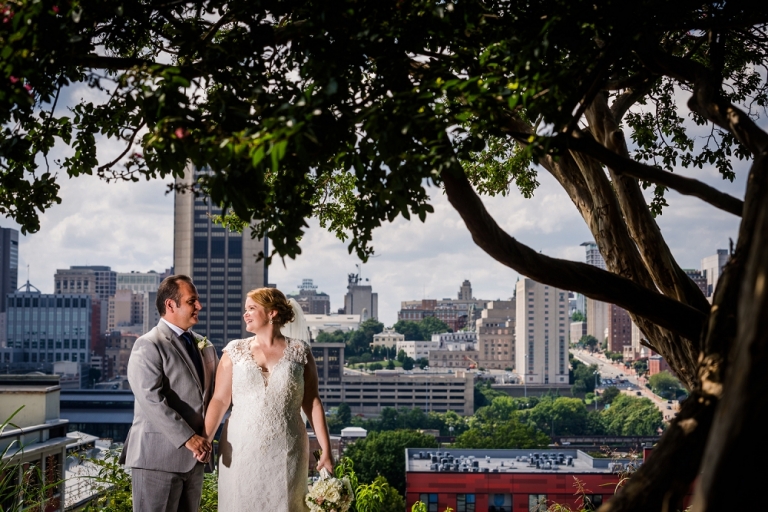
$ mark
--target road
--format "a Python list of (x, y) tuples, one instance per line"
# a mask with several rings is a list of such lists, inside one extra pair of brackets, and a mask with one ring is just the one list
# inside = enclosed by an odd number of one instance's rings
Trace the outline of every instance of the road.
[[(645, 387), (646, 380), (635, 375), (633, 369), (626, 369), (621, 363), (615, 364), (608, 360), (601, 354), (593, 354), (587, 351), (582, 350), (572, 349), (571, 352), (577, 359), (588, 365), (596, 364), (598, 366), (601, 379), (618, 379), (621, 374), (629, 382), (624, 386), (617, 386), (622, 392), (634, 396), (638, 396), (638, 392), (644, 397), (651, 399), (661, 412), (665, 420), (668, 420), (677, 414), (679, 404), (676, 400), (669, 401), (665, 400), (651, 392), (651, 390)], [(599, 385), (597, 390), (604, 389), (604, 386)]]

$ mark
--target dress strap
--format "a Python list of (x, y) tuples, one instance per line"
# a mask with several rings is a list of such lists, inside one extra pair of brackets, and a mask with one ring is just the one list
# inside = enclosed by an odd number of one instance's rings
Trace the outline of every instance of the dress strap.
[(250, 339), (237, 339), (239, 340), (234, 340), (227, 344), (227, 346), (222, 350), (230, 355), (229, 356), (233, 364), (237, 364), (245, 360), (250, 356), (249, 351)]
[(285, 350), (284, 357), (290, 361), (304, 365), (307, 363), (307, 351), (310, 350), (310, 346), (301, 340), (291, 338), (287, 338), (289, 343)]

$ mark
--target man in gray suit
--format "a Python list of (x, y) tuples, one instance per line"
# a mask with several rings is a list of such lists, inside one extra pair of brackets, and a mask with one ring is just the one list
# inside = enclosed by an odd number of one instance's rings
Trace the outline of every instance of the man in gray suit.
[(132, 468), (133, 511), (169, 512), (182, 511), (197, 512), (201, 497), (204, 463), (210, 457), (211, 446), (204, 436), (204, 415), (213, 392), (218, 359), (215, 348), (205, 339), (189, 331), (198, 321), (198, 312), (202, 309), (195, 286), (188, 276), (174, 275), (165, 279), (158, 288), (156, 304), (162, 318), (155, 328), (136, 340), (129, 360), (127, 374), (130, 385), (135, 397), (134, 420), (124, 446), (121, 461)]

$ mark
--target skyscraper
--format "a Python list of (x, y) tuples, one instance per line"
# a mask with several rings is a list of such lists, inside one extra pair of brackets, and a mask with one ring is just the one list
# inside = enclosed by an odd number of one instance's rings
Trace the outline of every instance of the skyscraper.
[(17, 230), (10, 228), (0, 228), (0, 294), (0, 313), (5, 312), (7, 307), (6, 300), (7, 294), (15, 292), (18, 286), (18, 238), (19, 234)]
[[(234, 233), (211, 221), (211, 216), (223, 213), (218, 205), (212, 204), (209, 198), (187, 193), (176, 193), (174, 216), (174, 271), (191, 277), (196, 285), (203, 308), (194, 331), (207, 337), (220, 351), (229, 340), (248, 336), (242, 317), (246, 292), (267, 285), (267, 268), (262, 261), (256, 262), (257, 254), (268, 250), (266, 240), (253, 240), (249, 228), (242, 233)], [(176, 180), (177, 185), (191, 185), (208, 171), (194, 169), (190, 166), (183, 177)]]
[[(586, 310), (587, 334), (597, 338), (599, 345), (609, 336), (607, 331), (609, 324), (610, 313), (608, 304), (588, 298), (586, 298)], [(586, 263), (593, 266), (606, 270), (606, 264), (595, 243), (593, 242), (585, 242), (580, 245), (586, 247)]]
[(363, 280), (359, 276), (359, 274), (348, 274), (348, 291), (345, 297), (345, 314), (350, 315), (360, 315), (360, 320), (364, 321), (368, 319), (378, 319), (378, 294), (372, 292), (372, 285), (362, 285)]
[(515, 349), (516, 371), (527, 384), (547, 384), (568, 385), (569, 375), (568, 346), (567, 341), (569, 325), (568, 312), (568, 295), (566, 291), (538, 283), (528, 278), (522, 278), (517, 282), (516, 289)]
[(110, 266), (72, 266), (68, 269), (57, 269), (56, 274), (54, 276), (56, 293), (63, 294), (89, 294), (95, 299), (106, 301), (116, 292), (116, 286), (117, 272), (111, 270)]
[(701, 271), (703, 276), (706, 280), (706, 297), (711, 301), (716, 288), (717, 282), (729, 257), (727, 249), (718, 249), (715, 255), (709, 256), (701, 260)]

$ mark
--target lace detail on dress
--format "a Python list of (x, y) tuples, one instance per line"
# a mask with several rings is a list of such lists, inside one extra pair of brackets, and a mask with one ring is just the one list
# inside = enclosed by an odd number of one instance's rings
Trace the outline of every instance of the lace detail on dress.
[(283, 356), (287, 360), (304, 365), (307, 363), (307, 351), (309, 347), (306, 343), (301, 340), (289, 338), (286, 339), (288, 343)]
[(229, 356), (233, 364), (239, 363), (251, 357), (250, 350), (250, 343), (253, 338), (246, 339), (241, 339), (233, 340), (222, 350), (230, 355)]

